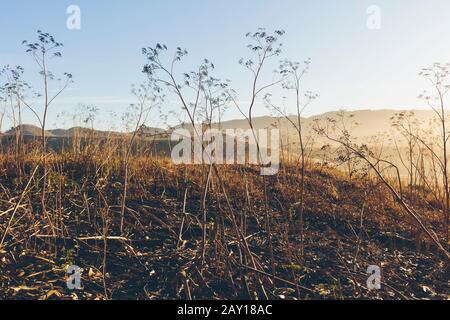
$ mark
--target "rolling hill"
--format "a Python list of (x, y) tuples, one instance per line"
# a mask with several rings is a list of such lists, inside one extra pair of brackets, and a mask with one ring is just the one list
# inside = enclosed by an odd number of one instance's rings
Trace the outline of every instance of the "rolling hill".
[[(406, 112), (409, 110), (389, 110), (368, 110), (346, 111), (341, 114), (347, 120), (358, 124), (352, 127), (352, 134), (355, 138), (363, 140), (372, 137), (386, 134), (393, 131), (391, 118), (400, 112)], [(287, 119), (280, 117), (265, 116), (254, 118), (254, 130), (278, 127), (283, 139), (289, 138), (290, 141), (296, 141), (297, 135), (294, 127)], [(303, 130), (305, 137), (314, 133), (313, 127), (316, 122), (323, 123), (330, 118), (340, 121), (339, 111), (334, 112), (330, 112), (302, 119)], [(68, 138), (72, 137), (76, 134), (79, 136), (90, 135), (93, 130), (86, 128), (75, 127), (67, 129), (55, 129), (46, 131), (46, 136), (56, 138), (60, 137)], [(151, 136), (159, 135), (167, 137), (174, 129), (182, 127), (188, 129), (192, 128), (191, 124), (185, 123), (166, 130), (161, 128), (144, 127), (140, 130), (144, 135)], [(214, 124), (213, 128), (219, 128), (223, 130), (230, 129), (250, 129), (247, 120), (243, 119), (237, 119)], [(434, 112), (430, 110), (415, 110), (414, 113), (416, 118), (426, 126), (435, 116)], [(23, 124), (22, 129), (24, 136), (32, 136), (39, 137), (41, 134), (41, 129), (36, 126), (28, 124)], [(125, 133), (94, 130), (94, 135), (104, 137), (108, 135), (122, 135)], [(15, 134), (16, 129), (12, 128), (4, 133), (7, 137)], [(289, 118), (295, 123), (298, 121), (295, 115)]]

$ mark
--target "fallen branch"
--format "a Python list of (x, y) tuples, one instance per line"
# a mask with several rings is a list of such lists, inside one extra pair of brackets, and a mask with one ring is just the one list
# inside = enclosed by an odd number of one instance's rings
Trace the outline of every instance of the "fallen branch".
[[(101, 241), (105, 240), (104, 236), (99, 236), (79, 237), (72, 238), (70, 237), (63, 237), (55, 235), (33, 235), (33, 237), (38, 238), (49, 238), (61, 240), (67, 240), (74, 241), (72, 240), (87, 241)], [(106, 237), (106, 240), (110, 241), (131, 241), (127, 238), (118, 236), (108, 236), (110, 237)]]
[(255, 269), (251, 267), (244, 265), (241, 266), (243, 267), (254, 272), (261, 274), (268, 277), (284, 283), (292, 286), (297, 287), (303, 290), (307, 291), (311, 293), (317, 293), (313, 290), (308, 288), (297, 284), (290, 281), (286, 280), (274, 275), (272, 275), (263, 271)]

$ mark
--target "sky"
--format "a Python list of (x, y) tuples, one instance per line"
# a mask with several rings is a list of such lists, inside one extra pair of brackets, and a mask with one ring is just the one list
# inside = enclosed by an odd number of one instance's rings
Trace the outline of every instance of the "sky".
[[(303, 61), (307, 58), (312, 58), (311, 70), (302, 83), (303, 89), (315, 91), (320, 96), (305, 112), (306, 116), (313, 115), (344, 108), (348, 110), (367, 109), (426, 109), (417, 97), (429, 84), (418, 76), (420, 69), (436, 62), (450, 62), (450, 0), (350, 0), (340, 1), (318, 0), (313, 1), (297, 0), (144, 0), (43, 0), (39, 1), (17, 0), (0, 2), (2, 38), (0, 44), (0, 65), (22, 65), (25, 69), (25, 77), (36, 90), (41, 90), (37, 67), (20, 42), (35, 39), (37, 30), (48, 32), (64, 45), (62, 58), (50, 61), (50, 69), (57, 75), (67, 72), (73, 73), (75, 83), (53, 104), (49, 119), (49, 127), (69, 127), (70, 122), (56, 116), (60, 113), (75, 113), (80, 103), (98, 106), (100, 110), (97, 126), (106, 128), (113, 122), (108, 115), (109, 110), (119, 115), (134, 101), (130, 93), (130, 84), (142, 82), (145, 78), (141, 72), (145, 59), (141, 52), (141, 48), (162, 43), (173, 49), (179, 46), (188, 49), (189, 55), (177, 70), (180, 74), (195, 69), (204, 58), (212, 60), (216, 67), (215, 76), (231, 80), (233, 88), (238, 92), (238, 99), (245, 105), (249, 98), (251, 75), (238, 64), (239, 59), (249, 55), (244, 35), (262, 26), (268, 30), (283, 29), (286, 33), (282, 40), (284, 46), (281, 58)], [(81, 10), (81, 30), (69, 30), (65, 24), (69, 16), (66, 9), (71, 5), (77, 5)], [(367, 9), (374, 6), (380, 10), (379, 28), (369, 28), (367, 23), (377, 17)], [(163, 107), (165, 111), (180, 109), (175, 99), (168, 99)], [(240, 118), (239, 111), (230, 107), (224, 119)], [(267, 114), (261, 99), (255, 114)], [(29, 111), (25, 116), (25, 123), (37, 123)], [(150, 119), (149, 125), (160, 125), (156, 115)], [(291, 96), (285, 100), (289, 109)], [(57, 90), (57, 85), (53, 84), (52, 90)], [(39, 110), (39, 101), (35, 101)]]

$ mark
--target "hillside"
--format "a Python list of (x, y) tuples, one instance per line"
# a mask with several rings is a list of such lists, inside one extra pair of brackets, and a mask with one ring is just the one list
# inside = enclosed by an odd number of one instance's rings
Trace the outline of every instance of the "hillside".
[[(352, 135), (358, 139), (363, 140), (369, 137), (377, 136), (388, 133), (393, 131), (391, 118), (400, 112), (408, 112), (408, 110), (358, 110), (356, 111), (346, 111), (342, 113), (346, 121), (350, 121), (350, 116), (352, 116), (351, 121), (357, 123), (352, 128)], [(285, 138), (288, 136), (292, 139), (297, 139), (297, 134), (292, 124), (287, 120), (281, 117), (259, 117), (254, 119), (254, 127), (256, 130), (270, 127), (276, 127), (280, 128), (282, 137)], [(305, 136), (314, 134), (313, 126), (317, 122), (325, 123), (328, 117), (339, 121), (339, 112), (330, 112), (301, 119)], [(435, 113), (431, 110), (413, 110), (415, 117), (427, 127), (429, 121), (435, 118)], [(221, 123), (221, 128), (226, 129), (240, 128), (247, 129), (249, 128), (247, 120), (232, 120)], [(290, 120), (297, 124), (297, 116), (291, 116)]]
[[(393, 131), (391, 118), (400, 112), (408, 112), (405, 110), (359, 110), (342, 112), (347, 122), (352, 115), (352, 121), (358, 123), (352, 130), (354, 137), (361, 139), (387, 133)], [(281, 133), (284, 138), (288, 135), (295, 140), (296, 135), (295, 130), (291, 123), (285, 118), (265, 116), (266, 117), (256, 117), (253, 121), (255, 130), (276, 127), (280, 128)], [(324, 122), (328, 118), (339, 119), (338, 112), (330, 112), (301, 119), (305, 136), (313, 134), (313, 128), (315, 121)], [(72, 137), (75, 133), (83, 135), (88, 135), (93, 131), (90, 129), (77, 127), (66, 129), (55, 129), (46, 131), (48, 137)], [(247, 120), (243, 119), (224, 121), (219, 124), (213, 124), (213, 128), (230, 129), (250, 129)], [(434, 111), (428, 110), (414, 110), (415, 117), (425, 125), (428, 125), (429, 121), (435, 117)], [(169, 134), (171, 130), (149, 127), (144, 126), (140, 132), (147, 135)], [(22, 131), (28, 136), (41, 136), (41, 129), (35, 125), (23, 125)], [(103, 136), (110, 134), (120, 135), (124, 133), (94, 130), (94, 135)], [(193, 127), (189, 124), (183, 124), (175, 127), (175, 129), (181, 127), (189, 129)], [(5, 135), (13, 135), (16, 130), (12, 129), (5, 133)], [(291, 116), (291, 120), (296, 123), (298, 118)]]
[[(12, 128), (3, 134), (7, 136), (11, 136), (15, 135), (19, 128), (23, 136), (30, 137), (40, 137), (42, 133), (40, 128), (34, 125), (27, 124), (23, 124), (22, 126), (14, 128)], [(52, 132), (47, 130), (45, 134), (49, 137), (53, 137), (54, 135)]]
[[(174, 166), (170, 162), (146, 158), (136, 158), (133, 164), (124, 234), (120, 234), (120, 217), (118, 206), (123, 171), (112, 163), (91, 185), (82, 182), (97, 174), (103, 158), (65, 158), (53, 158), (51, 165), (65, 167), (61, 217), (65, 231), (53, 237), (39, 209), (39, 191), (34, 189), (28, 196), (35, 206), (22, 206), (21, 213), (28, 217), (15, 224), (0, 253), (0, 283), (11, 284), (0, 289), (0, 298), (43, 299), (189, 299), (248, 299), (257, 297), (275, 299), (414, 299), (418, 298), (437, 299), (449, 298), (447, 279), (443, 259), (405, 215), (386, 190), (375, 181), (363, 180), (351, 183), (335, 170), (313, 168), (307, 171), (304, 220), (304, 241), (300, 237), (299, 217), (295, 212), (297, 188), (295, 167), (286, 166), (280, 175), (268, 178), (270, 232), (274, 255), (271, 259), (266, 229), (261, 177), (254, 168), (235, 166), (220, 169), (221, 177), (226, 180), (235, 216), (255, 262), (240, 262), (241, 247), (236, 238), (224, 195), (216, 191), (217, 181), (213, 183), (213, 190), (208, 200), (207, 220), (208, 240), (202, 260), (202, 214), (198, 203), (201, 198), (202, 168), (198, 166)], [(83, 289), (75, 292), (67, 290), (65, 268), (74, 264), (82, 268)], [(367, 290), (367, 268), (371, 265), (381, 266), (383, 274), (382, 290)], [(20, 194), (21, 189), (14, 186), (13, 164), (4, 159), (0, 164), (12, 174), (0, 176), (0, 183), (14, 195)], [(438, 211), (421, 204), (429, 225), (434, 225), (439, 217)], [(0, 211), (8, 210), (8, 195), (1, 193)], [(1, 215), (0, 226), (5, 224), (8, 217)], [(43, 218), (38, 225), (34, 221), (38, 216)], [(33, 167), (32, 160), (26, 167)]]
[[(68, 129), (54, 129), (46, 130), (46, 136), (49, 138), (70, 138), (76, 136), (85, 137), (93, 135), (97, 137), (105, 137), (110, 135), (115, 136), (120, 136), (126, 134), (121, 132), (94, 130), (88, 128), (80, 127), (73, 127)], [(27, 137), (40, 137), (42, 133), (41, 128), (34, 125), (26, 124), (20, 126), (22, 134)], [(141, 130), (140, 134), (151, 136), (166, 133), (166, 130), (144, 126)], [(18, 127), (10, 129), (3, 134), (6, 136), (13, 136), (19, 128), (19, 125)]]

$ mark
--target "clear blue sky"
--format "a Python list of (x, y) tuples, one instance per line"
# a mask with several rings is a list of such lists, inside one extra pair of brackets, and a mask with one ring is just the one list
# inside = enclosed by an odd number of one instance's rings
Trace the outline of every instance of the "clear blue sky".
[[(319, 93), (320, 97), (308, 111), (308, 115), (339, 109), (425, 108), (416, 97), (427, 84), (417, 76), (419, 69), (436, 61), (450, 62), (450, 0), (349, 0), (341, 1), (319, 0), (312, 1), (296, 0), (190, 0), (128, 0), (37, 0), (0, 1), (2, 39), (0, 45), (0, 64), (23, 65), (26, 70), (26, 77), (37, 88), (37, 70), (21, 45), (23, 39), (34, 39), (36, 30), (40, 29), (53, 34), (57, 40), (64, 43), (63, 58), (52, 62), (54, 73), (59, 74), (65, 71), (72, 73), (76, 82), (56, 103), (49, 123), (51, 127), (61, 127), (64, 123), (57, 123), (55, 114), (62, 111), (72, 111), (78, 103), (89, 103), (99, 106), (105, 116), (106, 109), (121, 113), (132, 100), (129, 93), (130, 84), (143, 80), (141, 69), (145, 61), (141, 53), (141, 47), (162, 43), (171, 48), (178, 46), (186, 47), (190, 53), (182, 72), (193, 70), (202, 58), (208, 57), (217, 65), (216, 75), (231, 80), (242, 101), (248, 97), (250, 75), (237, 64), (239, 58), (247, 55), (245, 33), (260, 27), (285, 30), (283, 57), (301, 61), (310, 56), (313, 62), (310, 74), (305, 79), (304, 87)], [(66, 27), (66, 8), (72, 4), (79, 5), (82, 12), (82, 30), (69, 31)], [(366, 10), (372, 4), (381, 8), (381, 30), (369, 30), (366, 25), (368, 16)], [(236, 110), (230, 110), (226, 117), (235, 118), (240, 115)], [(170, 100), (165, 109), (178, 108)], [(31, 115), (26, 115), (26, 121), (33, 122)]]

